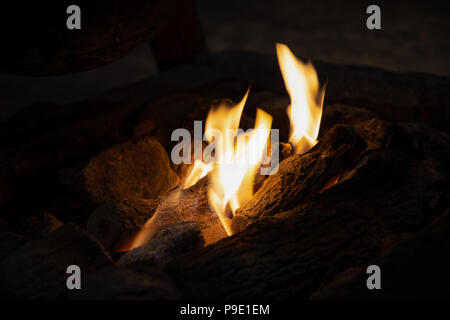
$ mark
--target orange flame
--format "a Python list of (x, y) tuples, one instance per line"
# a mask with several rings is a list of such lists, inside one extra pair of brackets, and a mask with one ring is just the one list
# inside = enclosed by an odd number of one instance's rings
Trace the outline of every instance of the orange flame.
[(201, 179), (207, 175), (212, 169), (213, 171), (213, 165), (199, 160), (195, 160), (195, 161), (189, 173), (186, 177), (182, 183), (182, 189), (187, 189), (194, 185)]
[[(253, 197), (253, 181), (262, 160), (271, 129), (272, 117), (264, 111), (257, 109), (255, 129), (245, 132), (238, 132), (239, 124), (248, 95), (248, 90), (243, 99), (233, 107), (220, 106), (210, 111), (207, 118), (205, 136), (210, 143), (215, 145), (215, 160), (207, 157), (206, 162), (196, 160), (182, 185), (182, 189), (186, 189), (194, 185), (202, 178), (209, 175), (211, 181), (208, 191), (209, 203), (218, 216), (228, 235), (232, 235), (231, 226), (231, 219), (237, 209)], [(291, 100), (287, 110), (290, 119), (291, 131), (289, 140), (295, 148), (296, 153), (306, 153), (317, 143), (317, 137), (319, 132), (325, 91), (324, 87), (320, 88), (317, 74), (311, 62), (304, 64), (294, 55), (286, 45), (277, 43), (276, 47), (278, 59), (285, 85)], [(138, 246), (146, 243), (156, 227), (155, 217), (160, 214), (158, 209), (153, 218), (146, 223), (146, 230), (142, 231), (136, 239), (132, 247)]]
[(216, 143), (216, 160), (214, 168), (211, 172), (211, 183), (208, 194), (210, 204), (219, 217), (228, 235), (232, 234), (230, 226), (230, 220), (226, 212), (228, 204), (233, 214), (242, 204), (251, 199), (253, 192), (253, 181), (262, 159), (265, 146), (269, 137), (272, 121), (272, 117), (261, 109), (257, 109), (255, 128), (244, 133), (237, 134), (238, 127), (244, 106), (248, 96), (248, 90), (242, 101), (232, 108), (228, 108), (223, 106), (209, 112), (206, 123), (205, 134), (208, 141)]
[(231, 209), (231, 216), (245, 202), (253, 196), (253, 181), (262, 159), (264, 150), (269, 137), (272, 121), (272, 117), (261, 109), (257, 109), (255, 128), (246, 132), (239, 132), (239, 124), (248, 95), (248, 90), (242, 101), (233, 107), (221, 106), (210, 111), (207, 117), (205, 128), (205, 136), (210, 143), (215, 145), (215, 161), (207, 164), (197, 160), (188, 176), (183, 184), (183, 189), (193, 185), (205, 175), (209, 173), (211, 183), (208, 190), (209, 203), (218, 216), (228, 235), (232, 234), (230, 226), (230, 216), (227, 212), (227, 208)]
[(311, 62), (305, 64), (298, 59), (285, 44), (277, 43), (276, 47), (278, 59), (280, 67), (286, 87), (291, 99), (291, 104), (287, 110), (290, 120), (291, 126), (290, 141), (295, 148), (295, 152), (302, 154), (310, 150), (317, 142), (317, 138), (319, 131), (322, 114), (325, 89), (319, 87), (319, 83), (317, 74)]

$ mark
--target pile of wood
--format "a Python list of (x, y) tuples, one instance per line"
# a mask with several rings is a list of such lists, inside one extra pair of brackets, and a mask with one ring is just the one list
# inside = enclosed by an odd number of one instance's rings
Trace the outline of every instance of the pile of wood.
[[(194, 120), (204, 120), (210, 107), (228, 98), (238, 100), (248, 85), (252, 86), (245, 117), (250, 123), (258, 106), (274, 116), (273, 128), (280, 128), (281, 141), (287, 141), (288, 121), (285, 110), (289, 102), (272, 56), (231, 53), (207, 56), (193, 64), (168, 71), (135, 85), (119, 89), (92, 100), (65, 106), (37, 104), (18, 114), (1, 127), (0, 205), (2, 212), (0, 223), (0, 296), (21, 298), (225, 298), (363, 298), (442, 297), (449, 294), (450, 280), (448, 275), (450, 239), (449, 183), (450, 171), (450, 136), (446, 133), (449, 113), (449, 79), (425, 74), (396, 74), (376, 69), (315, 63), (322, 79), (329, 79), (318, 145), (302, 156), (285, 152), (277, 174), (258, 180), (255, 196), (237, 211), (232, 223), (234, 235), (228, 237), (207, 203), (207, 178), (185, 191), (178, 188), (187, 168), (171, 164), (168, 156), (172, 147), (170, 136), (174, 128), (192, 128)], [(367, 291), (365, 267), (378, 264), (383, 272), (383, 290)], [(82, 291), (67, 290), (65, 267), (77, 264), (83, 270)], [(130, 245), (143, 229), (151, 229), (145, 245), (132, 249)]]

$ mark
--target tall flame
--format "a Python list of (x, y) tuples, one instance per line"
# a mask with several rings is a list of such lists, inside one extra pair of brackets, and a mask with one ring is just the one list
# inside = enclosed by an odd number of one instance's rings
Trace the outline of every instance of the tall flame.
[(291, 131), (289, 140), (295, 148), (295, 152), (301, 154), (310, 150), (317, 142), (317, 138), (319, 131), (323, 107), (325, 89), (319, 87), (319, 82), (317, 74), (311, 62), (305, 63), (301, 62), (291, 51), (286, 45), (277, 43), (276, 47), (278, 60), (287, 91), (290, 96), (291, 104), (287, 110), (291, 125)]
[(209, 202), (212, 208), (217, 214), (228, 235), (232, 234), (230, 224), (232, 216), (237, 209), (253, 196), (253, 181), (261, 162), (271, 129), (272, 117), (261, 109), (257, 109), (255, 128), (244, 132), (239, 130), (239, 124), (248, 95), (248, 90), (243, 99), (234, 107), (220, 106), (210, 111), (207, 117), (205, 128), (205, 136), (208, 141), (215, 146), (215, 160), (207, 164), (200, 161), (196, 162), (183, 184), (184, 189), (196, 183), (202, 176), (209, 174), (211, 182), (208, 191)]
[[(228, 235), (232, 235), (231, 224), (231, 219), (237, 209), (253, 197), (253, 181), (262, 161), (271, 130), (272, 117), (264, 111), (257, 109), (255, 128), (244, 133), (238, 129), (243, 110), (248, 96), (248, 90), (242, 100), (233, 107), (223, 106), (210, 110), (206, 120), (205, 137), (214, 147), (215, 154), (203, 155), (204, 161), (196, 160), (182, 184), (182, 189), (186, 189), (194, 185), (204, 176), (209, 175), (210, 181), (208, 192), (209, 203), (218, 216)], [(277, 43), (276, 47), (278, 59), (285, 85), (291, 100), (287, 110), (290, 119), (291, 131), (289, 140), (295, 148), (296, 153), (304, 153), (310, 150), (317, 142), (317, 137), (319, 132), (325, 91), (324, 87), (320, 88), (317, 74), (311, 62), (304, 63), (297, 59), (286, 45)], [(145, 244), (157, 231), (160, 223), (164, 221), (158, 208), (155, 213), (135, 239), (131, 248)], [(182, 191), (180, 190), (165, 200), (176, 204)]]
[(253, 130), (237, 134), (238, 127), (244, 106), (248, 96), (248, 90), (242, 101), (232, 108), (222, 106), (209, 112), (206, 123), (205, 135), (209, 142), (216, 142), (216, 159), (215, 166), (211, 173), (211, 185), (208, 193), (210, 204), (219, 217), (228, 235), (232, 234), (230, 227), (230, 217), (227, 213), (227, 205), (231, 210), (232, 214), (245, 202), (251, 199), (253, 192), (253, 181), (260, 164), (269, 135), (272, 121), (272, 117), (261, 109), (257, 109), (255, 126)]

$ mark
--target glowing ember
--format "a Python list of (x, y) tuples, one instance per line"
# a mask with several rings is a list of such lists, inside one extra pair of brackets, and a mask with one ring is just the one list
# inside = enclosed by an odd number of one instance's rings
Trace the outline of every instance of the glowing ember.
[(286, 45), (277, 43), (276, 47), (278, 59), (280, 67), (286, 87), (291, 99), (291, 104), (287, 109), (291, 124), (291, 132), (289, 141), (294, 145), (296, 153), (301, 154), (307, 152), (317, 143), (317, 138), (319, 131), (322, 113), (325, 90), (319, 87), (319, 83), (317, 75), (313, 65), (309, 62), (305, 64), (295, 57), (295, 56)]

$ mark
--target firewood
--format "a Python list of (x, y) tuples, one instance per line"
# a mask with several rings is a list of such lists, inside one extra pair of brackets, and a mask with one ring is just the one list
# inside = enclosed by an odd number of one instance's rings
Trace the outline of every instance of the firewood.
[[(383, 239), (396, 232), (413, 234), (430, 220), (430, 213), (423, 201), (424, 194), (430, 186), (440, 185), (444, 192), (449, 187), (441, 184), (445, 179), (431, 167), (402, 150), (383, 148), (367, 152), (357, 161), (345, 180), (319, 193), (310, 193), (307, 198), (298, 193), (299, 199), (292, 197), (287, 200), (297, 202), (296, 206), (286, 211), (287, 205), (283, 206), (280, 201), (273, 200), (273, 207), (261, 207), (263, 213), (243, 230), (214, 244), (175, 260), (167, 268), (167, 272), (180, 282), (186, 296), (198, 298), (224, 299), (308, 297), (320, 286), (330, 281), (339, 273), (350, 267), (364, 264), (378, 256), (383, 245)], [(324, 173), (316, 166), (300, 165), (290, 167), (292, 176), (297, 177), (302, 172), (311, 187), (320, 186), (313, 181), (323, 182)], [(339, 154), (332, 149), (324, 152), (329, 155)], [(314, 163), (313, 150), (307, 163)], [(287, 194), (296, 194), (286, 185)], [(302, 159), (294, 156), (284, 161)], [(349, 132), (345, 127), (337, 130)], [(313, 171), (319, 174), (314, 179)], [(255, 209), (253, 216), (260, 211)]]
[(312, 151), (304, 155), (294, 155), (281, 162), (278, 173), (269, 177), (251, 200), (246, 203), (243, 207), (237, 210), (236, 215), (233, 219), (232, 227), (235, 232), (240, 231), (245, 225), (247, 220), (257, 217), (270, 215), (293, 208), (303, 199), (323, 188), (329, 180), (342, 173), (350, 167), (367, 145), (350, 126), (339, 125), (332, 128)]
[(161, 230), (180, 221), (195, 221), (199, 227), (203, 236), (206, 245), (217, 241), (225, 237), (226, 233), (221, 224), (217, 216), (210, 207), (208, 199), (208, 179), (203, 177), (197, 184), (186, 190), (178, 189), (172, 191), (158, 200), (159, 204), (154, 215), (141, 230), (140, 239), (136, 239), (138, 244), (142, 245), (148, 242)]
[(130, 251), (120, 258), (117, 264), (120, 265), (127, 265), (139, 263), (143, 263), (147, 265), (163, 267), (176, 257), (185, 254), (191, 250), (202, 247), (204, 242), (201, 232), (197, 224), (192, 221), (179, 221), (165, 227), (161, 230), (160, 230), (154, 238), (146, 244)]

